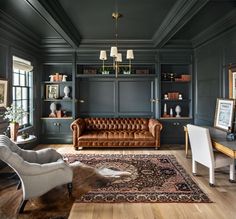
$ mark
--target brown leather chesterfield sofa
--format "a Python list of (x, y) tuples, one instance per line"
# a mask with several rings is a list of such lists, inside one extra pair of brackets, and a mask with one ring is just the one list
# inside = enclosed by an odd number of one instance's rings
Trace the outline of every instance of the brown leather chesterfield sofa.
[(71, 129), (73, 132), (73, 145), (76, 149), (86, 147), (154, 147), (157, 149), (160, 145), (160, 133), (162, 126), (160, 122), (154, 119), (134, 118), (79, 118), (71, 124)]

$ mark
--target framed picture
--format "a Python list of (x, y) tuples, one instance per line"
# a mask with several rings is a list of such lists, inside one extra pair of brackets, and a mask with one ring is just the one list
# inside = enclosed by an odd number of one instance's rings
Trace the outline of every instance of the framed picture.
[(8, 81), (4, 80), (0, 80), (0, 107), (7, 107), (7, 94), (8, 86), (7, 88), (8, 84)]
[(215, 114), (214, 127), (227, 131), (230, 128), (232, 130), (233, 119), (234, 114), (235, 100), (233, 99), (222, 99), (218, 98), (217, 100)]
[(229, 70), (229, 98), (236, 99), (236, 69), (231, 67), (230, 65)]
[(46, 99), (55, 99), (59, 98), (59, 85), (46, 85)]

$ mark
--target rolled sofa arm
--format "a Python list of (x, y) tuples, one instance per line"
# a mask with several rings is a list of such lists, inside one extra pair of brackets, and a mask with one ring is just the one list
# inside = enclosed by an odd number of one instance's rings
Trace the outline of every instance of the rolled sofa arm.
[(85, 124), (84, 119), (80, 118), (77, 119), (73, 122), (72, 123), (70, 126), (70, 127), (73, 132), (73, 145), (75, 148), (78, 144), (78, 140), (79, 136), (81, 136), (85, 128)]
[(159, 147), (160, 147), (160, 133), (162, 129), (162, 125), (158, 120), (154, 119), (149, 119), (149, 123), (148, 125), (150, 133), (154, 136), (156, 141), (156, 145), (154, 146)]

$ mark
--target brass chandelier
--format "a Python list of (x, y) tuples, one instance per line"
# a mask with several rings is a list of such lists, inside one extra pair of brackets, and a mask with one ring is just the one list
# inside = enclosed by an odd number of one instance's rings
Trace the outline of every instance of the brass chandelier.
[[(122, 17), (122, 14), (121, 14), (117, 12), (113, 12), (112, 15), (113, 20), (114, 18), (115, 24), (115, 46), (111, 46), (110, 53), (110, 57), (114, 58), (113, 59), (113, 64), (112, 66), (115, 71), (115, 75), (117, 79), (118, 75), (119, 69), (121, 67), (128, 67), (129, 70), (128, 71), (129, 75), (131, 72), (131, 60), (134, 59), (134, 54), (132, 49), (127, 50), (126, 55), (126, 59), (130, 60), (128, 65), (123, 65), (119, 64), (122, 62), (122, 53), (118, 51), (118, 19)], [(105, 67), (112, 67), (110, 66), (106, 66), (104, 65), (104, 61), (108, 59), (107, 58), (106, 50), (101, 50), (99, 59), (103, 61), (102, 71), (104, 74), (105, 70)]]

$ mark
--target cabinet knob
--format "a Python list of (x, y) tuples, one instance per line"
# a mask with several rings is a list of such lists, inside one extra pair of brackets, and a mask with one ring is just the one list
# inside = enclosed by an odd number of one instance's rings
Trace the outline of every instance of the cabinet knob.
[(150, 99), (150, 102), (158, 102), (160, 100), (158, 99)]
[(55, 126), (60, 126), (62, 124), (55, 122), (52, 124)]
[(174, 122), (173, 125), (176, 126), (180, 125), (180, 123), (178, 122)]

